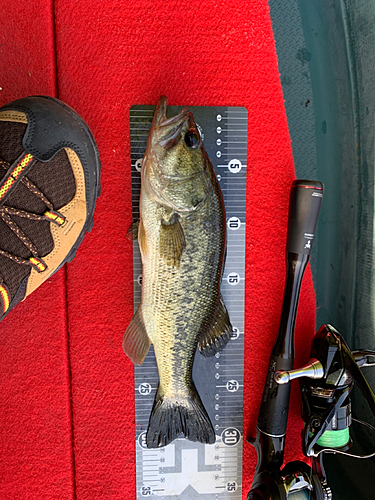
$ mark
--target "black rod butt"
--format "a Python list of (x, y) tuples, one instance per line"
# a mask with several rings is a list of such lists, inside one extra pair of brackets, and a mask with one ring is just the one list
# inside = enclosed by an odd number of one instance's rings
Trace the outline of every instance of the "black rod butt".
[(288, 227), (287, 252), (310, 255), (318, 218), (323, 196), (324, 185), (319, 181), (303, 180), (298, 180), (293, 181), (290, 194)]

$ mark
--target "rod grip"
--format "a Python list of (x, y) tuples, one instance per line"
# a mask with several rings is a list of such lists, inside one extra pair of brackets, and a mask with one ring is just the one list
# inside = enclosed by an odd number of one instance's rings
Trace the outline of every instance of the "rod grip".
[(302, 180), (295, 180), (292, 184), (290, 195), (287, 246), (287, 252), (310, 255), (320, 208), (323, 196), (323, 185), (320, 181)]
[(270, 436), (276, 437), (280, 437), (284, 436), (286, 432), (290, 397), (291, 384), (279, 385), (275, 380), (274, 375), (277, 370), (290, 371), (293, 367), (293, 359), (284, 359), (281, 357), (271, 355), (270, 360), (266, 383), (264, 389), (257, 422), (258, 430)]

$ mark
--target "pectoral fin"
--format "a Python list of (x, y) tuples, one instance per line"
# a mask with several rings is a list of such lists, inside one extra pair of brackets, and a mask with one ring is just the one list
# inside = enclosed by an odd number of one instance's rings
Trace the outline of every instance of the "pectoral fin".
[(168, 222), (162, 221), (160, 231), (160, 252), (162, 257), (169, 265), (178, 267), (179, 265), (182, 253), (186, 245), (184, 233), (177, 214), (174, 214)]
[(132, 224), (128, 230), (126, 234), (126, 236), (129, 240), (134, 241), (138, 239), (138, 233), (139, 225), (140, 221), (138, 220)]
[(131, 321), (123, 337), (123, 349), (126, 355), (130, 358), (133, 363), (140, 365), (142, 364), (147, 354), (151, 344), (151, 342), (147, 334), (144, 324), (140, 307), (139, 306)]
[(127, 238), (132, 241), (138, 240), (139, 245), (140, 249), (142, 255), (146, 255), (147, 251), (146, 236), (144, 226), (142, 220), (137, 220), (137, 221), (133, 223), (129, 229), (126, 234)]
[(230, 336), (232, 332), (232, 327), (227, 310), (221, 295), (220, 294), (219, 304), (211, 325), (210, 329), (202, 332), (198, 344), (199, 350), (204, 357), (211, 357), (223, 349), (230, 339)]
[(139, 223), (138, 234), (138, 241), (142, 258), (142, 259), (146, 256), (147, 252), (147, 247), (146, 234), (143, 222), (140, 219)]

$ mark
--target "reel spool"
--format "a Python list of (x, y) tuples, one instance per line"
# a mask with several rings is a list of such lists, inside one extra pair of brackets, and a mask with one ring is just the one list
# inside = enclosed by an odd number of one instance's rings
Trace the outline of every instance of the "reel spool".
[(306, 490), (303, 490), (299, 492), (295, 492), (288, 496), (287, 498), (291, 500), (309, 500), (309, 496)]

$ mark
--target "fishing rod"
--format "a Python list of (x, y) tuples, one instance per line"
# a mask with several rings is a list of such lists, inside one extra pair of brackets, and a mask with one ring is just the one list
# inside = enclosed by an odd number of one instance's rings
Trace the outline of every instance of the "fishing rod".
[(287, 269), (282, 310), (278, 335), (271, 354), (267, 376), (258, 417), (256, 437), (253, 443), (257, 452), (257, 463), (254, 480), (246, 500), (284, 500), (303, 488), (311, 486), (309, 476), (308, 465), (301, 462), (300, 470), (295, 474), (289, 463), (281, 472), (283, 463), (290, 395), (290, 383), (278, 384), (275, 378), (276, 372), (289, 372), (293, 369), (294, 355), (294, 337), (295, 323), (302, 279), (309, 260), (317, 222), (323, 195), (323, 184), (317, 181), (295, 180), (292, 184), (290, 193), (286, 256)]
[[(310, 359), (302, 368), (293, 369), (294, 347), (294, 327), (301, 282), (308, 261), (324, 188), (319, 182), (295, 181), (292, 186), (290, 200), (287, 248), (287, 275), (279, 333), (271, 355), (268, 373), (258, 418), (256, 439), (254, 443), (258, 457), (256, 472), (247, 500), (332, 500), (332, 492), (327, 482), (323, 461), (324, 453), (336, 453), (363, 459), (375, 456), (375, 452), (364, 456), (348, 452), (353, 444), (348, 430), (352, 422), (350, 393), (356, 383), (375, 417), (375, 395), (362, 372), (362, 368), (375, 365), (375, 351), (359, 350), (351, 352), (341, 335), (333, 326), (327, 324), (322, 326), (312, 339)], [(302, 398), (302, 417), (305, 424), (302, 433), (302, 450), (305, 456), (310, 458), (311, 466), (301, 461), (288, 462), (282, 470), (291, 382), (295, 379), (299, 379)], [(374, 427), (367, 423), (357, 421), (374, 432)], [(302, 189), (315, 189), (312, 197)], [(320, 203), (312, 198), (320, 199)]]

